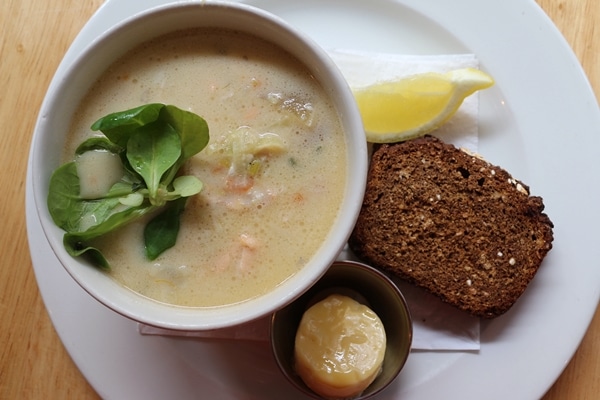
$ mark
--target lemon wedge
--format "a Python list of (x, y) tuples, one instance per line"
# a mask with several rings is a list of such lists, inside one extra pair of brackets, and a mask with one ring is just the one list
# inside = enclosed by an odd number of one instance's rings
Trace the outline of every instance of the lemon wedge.
[(493, 78), (484, 72), (474, 68), (463, 68), (444, 73), (429, 72), (405, 77), (398, 80), (378, 83), (362, 88), (354, 89), (354, 95), (360, 111), (366, 133), (367, 141), (374, 143), (387, 143), (403, 141), (427, 134), (440, 126), (456, 113), (465, 98), (477, 91), (490, 87), (494, 84)]

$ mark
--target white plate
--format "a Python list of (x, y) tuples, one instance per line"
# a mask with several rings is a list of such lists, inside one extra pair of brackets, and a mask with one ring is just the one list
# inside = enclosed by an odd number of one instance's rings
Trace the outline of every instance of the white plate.
[[(378, 398), (429, 399), (439, 398), (486, 399), (532, 399), (541, 397), (567, 364), (584, 334), (600, 298), (600, 251), (595, 230), (600, 223), (600, 182), (597, 163), (600, 158), (600, 111), (586, 78), (566, 42), (533, 0), (482, 1), (478, 0), (306, 0), (302, 1), (252, 0), (248, 2), (278, 14), (315, 38), (323, 47), (422, 54), (474, 52), (481, 61), (481, 67), (496, 78), (497, 86), (480, 94), (480, 152), (493, 162), (502, 165), (531, 186), (534, 194), (543, 195), (548, 213), (555, 224), (555, 245), (529, 289), (513, 309), (500, 318), (483, 324), (481, 351), (475, 353), (413, 352), (396, 382)], [(203, 342), (191, 339), (139, 336), (136, 324), (105, 309), (84, 293), (65, 272), (44, 240), (32, 202), (29, 171), (27, 189), (27, 220), (33, 265), (45, 304), (62, 341), (86, 378), (103, 398), (125, 399), (204, 398), (219, 399), (262, 398), (302, 398), (280, 377), (266, 343), (238, 342)], [(147, 0), (143, 2), (108, 0), (86, 25), (66, 55), (53, 81), (57, 81), (76, 53), (109, 26), (138, 11), (165, 3), (169, 0)]]

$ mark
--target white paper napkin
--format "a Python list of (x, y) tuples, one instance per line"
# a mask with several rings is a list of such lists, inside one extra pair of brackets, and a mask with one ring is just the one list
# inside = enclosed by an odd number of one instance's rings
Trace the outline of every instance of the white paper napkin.
[[(419, 289), (395, 279), (403, 293), (409, 306), (413, 320), (413, 350), (475, 351), (480, 349), (480, 320), (458, 310)], [(454, 69), (470, 67), (478, 69), (478, 61), (473, 54), (423, 56), (374, 53), (335, 49), (329, 53), (352, 88), (356, 88), (378, 82), (424, 72), (446, 72)], [(455, 115), (445, 124), (432, 134), (447, 142), (474, 152), (478, 151), (478, 111), (479, 103), (477, 92), (465, 100)], [(163, 329), (140, 324), (139, 333), (146, 335), (166, 335), (194, 337), (212, 340), (216, 339), (269, 341), (269, 317), (242, 325), (219, 330), (196, 332), (188, 332)], [(337, 259), (357, 259), (346, 248)]]

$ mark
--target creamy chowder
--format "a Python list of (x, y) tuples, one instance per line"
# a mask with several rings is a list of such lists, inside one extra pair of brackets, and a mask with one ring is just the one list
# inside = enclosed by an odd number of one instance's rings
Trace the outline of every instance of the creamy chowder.
[(147, 43), (129, 53), (110, 68), (91, 89), (76, 113), (66, 154), (70, 159), (76, 146), (92, 134), (89, 127), (96, 119), (107, 114), (155, 102), (169, 104), (191, 111), (205, 118), (209, 126), (211, 139), (208, 146), (185, 166), (185, 173), (197, 176), (204, 184), (203, 192), (190, 198), (181, 219), (181, 228), (176, 245), (151, 262), (144, 257), (143, 238), (144, 219), (94, 242), (102, 251), (112, 266), (109, 272), (116, 280), (132, 290), (157, 301), (184, 306), (211, 307), (241, 302), (268, 292), (300, 270), (320, 247), (335, 221), (349, 177), (346, 142), (336, 111), (326, 93), (301, 62), (274, 45), (250, 36), (232, 31), (192, 30), (169, 35)]

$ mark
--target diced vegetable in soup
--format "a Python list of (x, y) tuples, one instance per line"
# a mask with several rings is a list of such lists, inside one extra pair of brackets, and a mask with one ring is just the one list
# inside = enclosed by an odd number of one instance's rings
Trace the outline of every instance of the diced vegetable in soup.
[(205, 184), (202, 192), (189, 198), (181, 218), (181, 226), (176, 245), (151, 262), (145, 257), (141, 239), (147, 219), (138, 221), (94, 242), (111, 264), (110, 274), (122, 284), (143, 295), (162, 302), (186, 306), (210, 307), (240, 302), (268, 292), (301, 269), (320, 247), (337, 217), (348, 178), (346, 144), (337, 114), (324, 90), (300, 61), (267, 42), (231, 31), (193, 30), (163, 37), (143, 45), (114, 64), (91, 89), (74, 118), (69, 146), (65, 153), (70, 155), (81, 141), (93, 134), (88, 127), (100, 116), (148, 103), (172, 104), (200, 115), (207, 121), (210, 131), (210, 141), (207, 147), (183, 166), (184, 174), (197, 176)]

